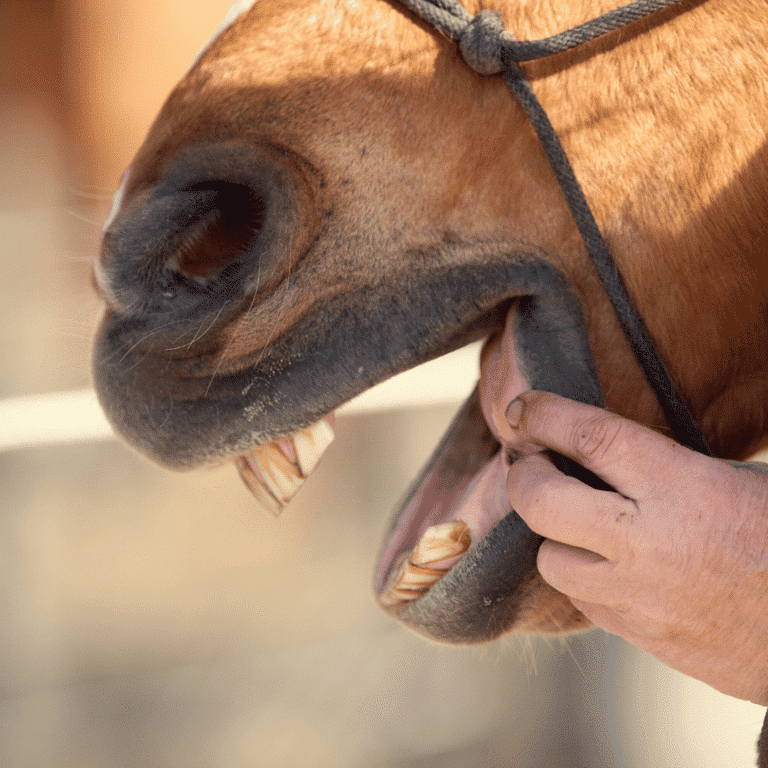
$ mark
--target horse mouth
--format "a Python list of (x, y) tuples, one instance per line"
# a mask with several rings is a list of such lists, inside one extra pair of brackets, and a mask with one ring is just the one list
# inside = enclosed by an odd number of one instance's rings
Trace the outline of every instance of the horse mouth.
[[(509, 440), (504, 415), (509, 402), (532, 387), (520, 343), (526, 339), (521, 332), (531, 308), (528, 299), (505, 301), (503, 322), (487, 337), (482, 350), (478, 385), (460, 410), (433, 455), (395, 513), (392, 525), (381, 549), (374, 575), (374, 590), (379, 607), (419, 633), (436, 640), (454, 643), (486, 642), (524, 622), (524, 614), (547, 587), (538, 576), (535, 563), (540, 537), (531, 532), (512, 508), (506, 491), (506, 476), (513, 461), (530, 448), (516, 445)], [(272, 443), (236, 460), (241, 476), (261, 505), (274, 514), (281, 510), (305, 478), (293, 436)], [(315, 441), (311, 455), (312, 469), (333, 437), (329, 421), (322, 420), (309, 429)], [(565, 622), (571, 629), (584, 621), (574, 610)], [(282, 486), (268, 475), (291, 476)], [(251, 470), (255, 463), (261, 468), (258, 475)], [(548, 630), (539, 623), (534, 628)], [(265, 462), (274, 469), (264, 469)]]
[[(388, 612), (398, 615), (411, 609), (458, 566), (466, 558), (471, 559), (479, 545), (496, 525), (513, 513), (506, 493), (506, 476), (513, 459), (512, 454), (496, 441), (490, 429), (483, 440), (473, 447), (457, 444), (459, 435), (451, 430), (444, 440), (436, 460), (422, 473), (399, 512), (383, 547), (376, 570), (374, 585), (379, 604)], [(460, 472), (450, 466), (458, 451), (474, 451), (472, 466), (465, 459)], [(468, 420), (472, 418), (472, 405), (478, 401), (471, 399), (459, 417)], [(477, 447), (486, 449), (478, 453)]]
[[(94, 380), (103, 408), (116, 428), (134, 447), (169, 468), (190, 469), (232, 461), (261, 507), (278, 515), (315, 467), (333, 439), (333, 412), (341, 405), (386, 378), (475, 341), (485, 339), (479, 382), (396, 513), (375, 571), (375, 592), (382, 608), (427, 637), (452, 643), (484, 642), (521, 625), (522, 618), (543, 587), (534, 567), (539, 540), (509, 506), (505, 478), (516, 448), (504, 440), (504, 411), (511, 400), (526, 389), (542, 389), (595, 405), (603, 404), (580, 303), (564, 275), (535, 254), (512, 252), (500, 259), (496, 244), (466, 245), (453, 243), (449, 266), (408, 274), (402, 280), (341, 294), (298, 317), (266, 347), (244, 351), (235, 366), (217, 368), (219, 335), (179, 337), (162, 312), (137, 318), (108, 309), (96, 339)], [(217, 314), (204, 306), (193, 318), (195, 328), (207, 328)], [(424, 559), (425, 539), (439, 547), (450, 544), (447, 554)], [(225, 321), (231, 327), (242, 316), (234, 303)]]
[[(94, 385), (106, 415), (129, 444), (167, 468), (184, 470), (232, 462), (261, 507), (276, 515), (289, 502), (333, 440), (333, 413), (338, 407), (383, 380), (470, 343), (486, 338), (479, 383), (396, 513), (375, 571), (375, 590), (380, 606), (420, 634), (450, 643), (484, 642), (525, 624), (527, 614), (539, 615), (544, 587), (535, 566), (539, 540), (509, 506), (504, 479), (515, 448), (504, 439), (504, 411), (512, 399), (526, 389), (542, 389), (595, 405), (603, 404), (580, 302), (568, 278), (537, 249), (515, 241), (487, 239), (466, 241), (451, 231), (404, 248), (398, 239), (375, 245), (347, 237), (349, 222), (325, 209), (316, 172), (292, 155), (262, 148), (204, 144), (179, 154), (156, 181), (151, 177), (108, 225), (100, 264), (108, 304), (94, 347)], [(372, 259), (387, 266), (377, 280), (362, 267), (368, 248)]]
[[(506, 492), (506, 474), (516, 455), (514, 447), (503, 442), (503, 414), (506, 404), (529, 388), (515, 354), (514, 330), (518, 316), (518, 301), (514, 300), (507, 311), (504, 324), (486, 339), (481, 357), (480, 381), (441, 443), (435, 455), (413, 487), (396, 514), (393, 526), (383, 546), (376, 571), (374, 588), (380, 607), (397, 616), (405, 612), (437, 586), (466, 556), (470, 560), (478, 550), (478, 545), (497, 524), (513, 513)], [(242, 480), (262, 509), (275, 516), (279, 515), (317, 465), (334, 438), (331, 414), (307, 428), (241, 454), (233, 460)]]

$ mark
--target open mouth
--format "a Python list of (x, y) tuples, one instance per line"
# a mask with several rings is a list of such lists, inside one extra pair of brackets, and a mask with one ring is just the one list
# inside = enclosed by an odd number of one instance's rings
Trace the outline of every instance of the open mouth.
[[(456, 484), (446, 484), (443, 468), (432, 466), (408, 500), (382, 553), (382, 563), (375, 580), (382, 604), (391, 605), (416, 599), (437, 581), (420, 580), (421, 591), (416, 590), (412, 571), (406, 573), (408, 564), (422, 568), (429, 562), (444, 575), (470, 547), (511, 511), (503, 489), (506, 473), (514, 456), (514, 446), (504, 445), (502, 439), (504, 411), (502, 405), (530, 388), (518, 366), (514, 348), (513, 331), (517, 308), (516, 300), (508, 312), (504, 328), (488, 337), (482, 353), (480, 384), (467, 405), (480, 404), (483, 422), (476, 427), (486, 433), (475, 437), (449, 432), (447, 445), (440, 452), (450, 449), (454, 459), (472, 443), (477, 462), (488, 452), (494, 454), (473, 477), (467, 466)], [(259, 446), (233, 460), (243, 481), (263, 510), (278, 516), (314, 469), (334, 438), (333, 425), (334, 415), (330, 415), (307, 428), (265, 445)], [(383, 571), (391, 571), (401, 549), (415, 542), (417, 552), (410, 558), (404, 557), (396, 570), (407, 574), (384, 588)], [(486, 452), (478, 452), (478, 441), (485, 445)], [(398, 589), (406, 590), (397, 598)]]
[[(530, 388), (518, 363), (514, 342), (514, 330), (518, 316), (518, 301), (514, 301), (507, 313), (504, 326), (488, 338), (482, 351), (480, 382), (430, 463), (402, 506), (382, 550), (375, 578), (375, 587), (379, 603), (386, 609), (395, 611), (422, 597), (433, 587), (500, 522), (512, 511), (505, 490), (506, 473), (515, 456), (514, 447), (502, 440), (505, 404)], [(243, 481), (263, 509), (274, 515), (280, 514), (318, 463), (334, 436), (331, 415), (307, 428), (238, 456), (234, 462)]]
[[(374, 588), (381, 607), (416, 631), (434, 639), (455, 643), (484, 642), (513, 629), (547, 631), (537, 619), (547, 589), (535, 570), (539, 539), (509, 506), (505, 479), (518, 448), (505, 437), (505, 410), (520, 392), (535, 388), (601, 407), (603, 401), (581, 303), (567, 277), (534, 248), (494, 240), (465, 242), (449, 233), (426, 245), (394, 251), (400, 261), (378, 282), (362, 272), (319, 281), (318, 266), (338, 258), (338, 238), (328, 233), (283, 274), (284, 255), (292, 246), (304, 188), (277, 158), (248, 150), (250, 163), (243, 165), (241, 152), (225, 147), (181, 157), (162, 183), (126, 208), (105, 233), (102, 267), (111, 298), (94, 346), (94, 382), (101, 404), (116, 430), (134, 447), (167, 468), (187, 470), (232, 461), (262, 508), (278, 515), (314, 468), (333, 439), (333, 412), (345, 402), (393, 375), (484, 338), (480, 381), (396, 512), (375, 571)], [(213, 277), (188, 250), (188, 220), (202, 218), (191, 229), (203, 254), (223, 254)], [(270, 278), (260, 289), (253, 281), (254, 268)], [(207, 178), (224, 164), (227, 183)], [(240, 210), (223, 225), (222, 207)], [(202, 175), (189, 160), (212, 170)]]
[[(507, 315), (504, 328), (488, 338), (482, 351), (480, 380), (477, 388), (457, 418), (459, 429), (450, 429), (437, 454), (410, 493), (383, 547), (375, 578), (375, 588), (381, 605), (394, 609), (420, 598), (469, 552), (500, 522), (512, 511), (506, 490), (506, 474), (516, 455), (515, 446), (503, 439), (505, 406), (530, 387), (518, 364), (514, 341), (514, 328), (517, 318), (518, 302), (514, 302)], [(479, 434), (471, 442), (474, 449), (471, 462), (464, 461), (460, 471), (449, 472), (451, 462), (470, 440), (464, 433), (472, 419)], [(430, 578), (414, 579), (414, 570), (426, 566), (434, 570)], [(478, 420), (478, 405), (482, 419)], [(430, 553), (426, 560), (425, 549)]]
[[(380, 607), (429, 638), (455, 643), (484, 642), (525, 623), (525, 614), (546, 587), (537, 575), (535, 564), (540, 537), (532, 532), (510, 506), (505, 481), (511, 463), (530, 448), (512, 443), (504, 416), (508, 405), (519, 393), (541, 387), (598, 404), (601, 398), (584, 331), (575, 303), (559, 290), (546, 297), (522, 296), (506, 301), (502, 324), (486, 338), (481, 357), (479, 382), (395, 514), (375, 568), (374, 589)], [(286, 505), (334, 437), (330, 422), (325, 418), (306, 430), (255, 449), (235, 460), (242, 478), (262, 506), (276, 514)], [(555, 279), (552, 272), (544, 283)]]

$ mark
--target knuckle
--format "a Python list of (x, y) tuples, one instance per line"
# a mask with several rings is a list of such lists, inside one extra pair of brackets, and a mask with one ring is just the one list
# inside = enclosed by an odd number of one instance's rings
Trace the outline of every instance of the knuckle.
[(558, 532), (552, 529), (560, 515), (560, 508), (562, 504), (562, 488), (560, 483), (551, 479), (536, 484), (532, 489), (527, 500), (527, 510), (526, 521), (534, 532), (550, 538)]
[(588, 463), (599, 463), (610, 451), (622, 429), (621, 423), (617, 422), (608, 415), (599, 414), (579, 423), (571, 428), (568, 443), (577, 461), (581, 460)]
[(536, 462), (529, 457), (525, 457), (515, 462), (508, 473), (507, 482), (508, 495), (513, 508), (522, 516), (531, 528), (535, 529), (536, 521), (540, 514), (542, 493), (542, 482), (536, 471)]
[(533, 515), (540, 518), (546, 518), (552, 510), (553, 504), (553, 495), (550, 483), (538, 483), (532, 490), (529, 501), (530, 508)]

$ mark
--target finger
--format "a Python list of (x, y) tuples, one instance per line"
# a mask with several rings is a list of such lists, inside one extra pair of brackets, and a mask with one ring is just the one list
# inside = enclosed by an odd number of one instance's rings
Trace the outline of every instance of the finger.
[(546, 539), (541, 545), (537, 557), (537, 568), (543, 579), (555, 589), (573, 600), (603, 605), (610, 602), (615, 586), (615, 569), (612, 563), (593, 552)]
[(572, 604), (578, 610), (593, 624), (612, 634), (618, 635), (627, 639), (631, 634), (629, 629), (623, 618), (612, 608), (608, 606), (596, 603), (575, 599), (571, 599)]
[(595, 625), (612, 634), (619, 636), (639, 649), (654, 653), (654, 637), (666, 637), (669, 630), (665, 629), (659, 636), (659, 629), (656, 623), (639, 614), (635, 615), (626, 608), (572, 599), (571, 603)]
[(626, 552), (629, 538), (628, 532), (634, 521), (637, 511), (635, 503), (617, 493), (596, 490), (576, 479), (562, 474), (541, 452), (519, 459), (513, 463), (507, 475), (507, 490), (511, 505), (533, 531), (548, 539), (593, 552), (609, 560), (616, 561)]
[(509, 407), (508, 416), (520, 443), (532, 443), (552, 449), (574, 460), (597, 475), (622, 494), (633, 499), (643, 498), (652, 493), (660, 478), (677, 472), (676, 465), (683, 461), (695, 460), (699, 455), (666, 437), (643, 426), (605, 410), (547, 393), (530, 391), (519, 396)]

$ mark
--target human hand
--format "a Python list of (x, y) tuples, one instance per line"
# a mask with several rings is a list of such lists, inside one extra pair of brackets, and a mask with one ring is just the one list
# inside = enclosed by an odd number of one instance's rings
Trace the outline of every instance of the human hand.
[[(537, 568), (546, 582), (565, 595), (592, 622), (649, 652), (671, 667), (700, 680), (729, 695), (768, 705), (768, 475), (698, 454), (649, 429), (611, 413), (547, 393), (526, 392), (508, 410), (509, 425), (501, 431), (506, 447), (523, 454), (509, 470), (507, 488), (512, 505), (533, 531), (545, 537), (538, 555)], [(546, 447), (571, 458), (610, 484), (615, 492), (597, 490), (560, 472), (542, 452)]]

